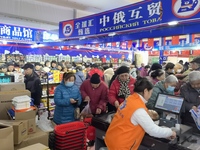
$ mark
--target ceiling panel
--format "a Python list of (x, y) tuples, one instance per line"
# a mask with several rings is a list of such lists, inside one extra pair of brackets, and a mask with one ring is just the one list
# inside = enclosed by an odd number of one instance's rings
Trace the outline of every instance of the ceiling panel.
[(68, 7), (81, 10), (88, 11), (93, 12), (91, 13), (96, 13), (112, 9), (127, 5), (130, 5), (128, 4), (144, 1), (142, 0), (36, 0), (41, 2), (50, 3), (56, 5), (65, 6), (63, 7)]

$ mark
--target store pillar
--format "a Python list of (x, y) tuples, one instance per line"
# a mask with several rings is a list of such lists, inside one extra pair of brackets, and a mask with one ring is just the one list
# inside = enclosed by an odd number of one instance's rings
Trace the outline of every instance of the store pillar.
[(162, 50), (160, 50), (159, 63), (162, 64), (163, 62), (163, 56), (164, 58), (163, 54), (164, 56), (164, 51)]
[(160, 43), (158, 44), (160, 44), (160, 48), (158, 49), (160, 50), (159, 57), (159, 64), (162, 64), (164, 60), (163, 59), (164, 55), (164, 51), (165, 39), (163, 37), (160, 39)]

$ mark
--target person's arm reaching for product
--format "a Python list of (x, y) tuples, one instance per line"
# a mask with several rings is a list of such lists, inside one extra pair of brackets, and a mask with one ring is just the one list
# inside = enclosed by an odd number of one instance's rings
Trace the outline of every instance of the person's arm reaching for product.
[(109, 103), (116, 107), (116, 109), (119, 105), (119, 103), (116, 97), (117, 97), (117, 90), (115, 84), (112, 83), (110, 89), (109, 90), (108, 97)]
[(142, 108), (141, 108), (137, 110), (133, 113), (133, 114), (131, 118), (131, 120), (132, 124), (137, 125), (139, 124), (145, 131), (147, 133), (151, 136), (159, 138), (170, 138), (168, 137), (174, 138), (176, 137), (176, 133), (169, 128), (163, 128), (156, 125), (150, 117), (148, 113)]
[(107, 111), (106, 110), (106, 105), (108, 101), (108, 89), (109, 88), (105, 87), (102, 92), (101, 95), (99, 103), (97, 107), (98, 108), (102, 110), (100, 111), (102, 112), (97, 111), (98, 113), (96, 114), (101, 114), (99, 113)]
[(54, 97), (55, 104), (58, 106), (68, 106), (72, 104), (70, 103), (76, 103), (74, 102), (75, 100), (69, 97), (67, 98), (63, 98), (62, 92), (59, 88), (58, 86), (55, 90)]

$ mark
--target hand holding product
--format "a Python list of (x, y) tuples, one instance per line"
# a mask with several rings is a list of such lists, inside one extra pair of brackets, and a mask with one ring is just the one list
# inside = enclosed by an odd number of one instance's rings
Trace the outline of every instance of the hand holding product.
[(70, 100), (71, 104), (73, 104), (77, 103), (77, 100), (75, 100), (71, 98)]

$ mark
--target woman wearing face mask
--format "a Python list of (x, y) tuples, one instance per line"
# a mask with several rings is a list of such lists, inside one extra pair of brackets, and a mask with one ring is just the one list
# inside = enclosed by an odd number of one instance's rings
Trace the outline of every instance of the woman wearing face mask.
[(114, 116), (112, 121), (106, 133), (105, 138), (105, 142), (109, 150), (138, 150), (138, 149), (145, 134), (145, 132), (152, 136), (159, 138), (167, 138), (169, 137), (174, 138), (176, 137), (176, 133), (169, 128), (163, 128), (156, 125), (150, 117), (148, 113), (148, 111), (145, 105), (145, 104), (151, 96), (152, 92), (153, 86), (146, 78), (141, 78), (136, 81), (135, 85), (134, 94), (131, 95), (118, 107), (117, 112)]
[(153, 89), (153, 92), (149, 100), (148, 99), (148, 103), (146, 105), (148, 109), (154, 109), (154, 106), (156, 102), (156, 99), (159, 93), (168, 94), (174, 95), (174, 90), (178, 82), (178, 81), (177, 77), (173, 75), (169, 75), (164, 81), (161, 81), (157, 82)]
[(73, 73), (64, 73), (63, 76), (63, 80), (56, 88), (54, 96), (54, 99), (56, 106), (55, 108), (53, 121), (57, 124), (63, 124), (69, 122), (75, 121), (74, 115), (74, 111), (76, 107), (78, 107), (81, 103), (81, 95), (79, 90), (77, 86), (75, 84), (74, 86), (75, 76)]

